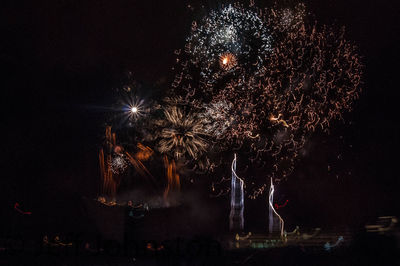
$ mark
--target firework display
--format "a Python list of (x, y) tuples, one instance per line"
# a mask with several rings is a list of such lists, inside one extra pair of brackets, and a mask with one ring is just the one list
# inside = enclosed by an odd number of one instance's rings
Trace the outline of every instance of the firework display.
[(41, 265), (81, 261), (85, 264), (180, 265), (393, 265), (400, 261), (400, 203), (397, 189), (399, 181), (396, 152), (400, 151), (399, 139), (397, 86), (399, 29), (396, 5), (382, 1), (229, 0), (164, 1), (61, 1), (6, 1), (1, 13), (4, 40), (0, 46), (0, 61), (4, 64), (3, 79), (3, 124), (5, 135), (2, 149), (4, 170), (0, 182), (3, 189), (1, 206), (0, 261), (0, 265), (32, 265), (32, 258)]
[(207, 147), (207, 143), (202, 136), (206, 134), (203, 128), (203, 125), (198, 118), (189, 113), (184, 113), (183, 110), (176, 106), (168, 106), (164, 111), (165, 119), (161, 120), (160, 121), (162, 128), (160, 135), (159, 150), (162, 153), (172, 153), (172, 156), (179, 159), (185, 156), (188, 156), (193, 159), (197, 159), (200, 154), (205, 151)]
[[(164, 100), (159, 103), (146, 104), (136, 96), (124, 105), (130, 121), (136, 128), (134, 142), (147, 142), (163, 159), (167, 172), (174, 168), (174, 176), (184, 177), (183, 172), (190, 172), (190, 178), (197, 174), (207, 172), (210, 177), (219, 175), (213, 174), (229, 168), (229, 157), (233, 151), (243, 158), (244, 187), (247, 197), (255, 198), (267, 189), (271, 179), (275, 182), (286, 179), (292, 172), (300, 151), (311, 134), (316, 131), (328, 132), (332, 121), (341, 119), (344, 112), (351, 110), (353, 102), (360, 96), (363, 65), (356, 47), (346, 39), (344, 30), (317, 24), (310, 21), (304, 4), (258, 8), (252, 3), (249, 7), (236, 3), (212, 10), (201, 19), (192, 23), (190, 33), (183, 48), (175, 51), (177, 63), (174, 67), (175, 76)], [(213, 196), (225, 195), (229, 190), (228, 178), (215, 178), (212, 182)], [(123, 170), (125, 160), (120, 156), (112, 159), (113, 172)], [(131, 94), (135, 91), (129, 87), (124, 92)]]
[(278, 6), (262, 9), (233, 4), (212, 12), (200, 21), (193, 22), (191, 35), (187, 39), (184, 51), (178, 59), (177, 74), (173, 84), (173, 94), (181, 95), (203, 120), (204, 126), (215, 151), (234, 150), (247, 156), (249, 168), (266, 169), (266, 174), (262, 176), (249, 173), (245, 179), (246, 187), (249, 196), (254, 198), (264, 191), (270, 178), (278, 181), (287, 178), (293, 170), (299, 151), (304, 145), (309, 135), (316, 130), (328, 132), (331, 121), (335, 119), (341, 119), (343, 112), (350, 110), (353, 101), (359, 97), (362, 71), (362, 64), (354, 46), (344, 38), (344, 29), (338, 30), (308, 22), (304, 4), (300, 4), (291, 8)]

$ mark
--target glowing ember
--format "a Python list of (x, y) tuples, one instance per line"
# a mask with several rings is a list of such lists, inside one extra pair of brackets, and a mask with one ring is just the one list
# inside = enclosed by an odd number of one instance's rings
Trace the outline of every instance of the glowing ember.
[(237, 65), (237, 61), (236, 56), (230, 53), (227, 53), (220, 56), (220, 58), (219, 63), (220, 61), (220, 67), (225, 70), (229, 70), (233, 68)]

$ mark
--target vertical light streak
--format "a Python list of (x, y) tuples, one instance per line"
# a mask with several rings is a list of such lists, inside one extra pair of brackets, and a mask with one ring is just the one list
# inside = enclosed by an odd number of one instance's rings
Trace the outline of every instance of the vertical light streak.
[(276, 211), (273, 206), (273, 201), (274, 187), (273, 182), (271, 177), (271, 184), (269, 194), (269, 233), (272, 234), (273, 232), (273, 216), (274, 214), (279, 218), (280, 222), (280, 232), (282, 238), (284, 234), (284, 221), (281, 217)]
[(166, 189), (164, 191), (164, 199), (167, 200), (168, 195), (171, 190), (174, 189), (177, 191), (181, 190), (180, 189), (180, 178), (178, 173), (177, 173), (175, 161), (173, 159), (170, 163), (169, 161), (167, 157), (168, 156), (164, 156), (164, 164), (166, 171), (167, 179), (168, 181)]
[(231, 183), (231, 200), (230, 223), (230, 229), (235, 230), (240, 229), (241, 231), (244, 227), (244, 218), (243, 214), (244, 210), (244, 182), (241, 178), (237, 176), (236, 171), (236, 154), (234, 154), (234, 158), (231, 167), (232, 174)]
[(271, 183), (269, 195), (269, 233), (272, 234), (273, 230), (273, 208), (271, 208), (271, 204), (273, 203), (273, 194), (274, 190), (272, 182), (272, 178), (271, 180)]
[(105, 142), (105, 148), (100, 150), (99, 155), (100, 170), (101, 174), (102, 182), (101, 193), (110, 195), (113, 197), (115, 197), (117, 186), (118, 185), (113, 178), (112, 165), (112, 157), (109, 151), (111, 151), (112, 147), (116, 145), (116, 135), (111, 130), (111, 126), (107, 126), (105, 134), (106, 141)]

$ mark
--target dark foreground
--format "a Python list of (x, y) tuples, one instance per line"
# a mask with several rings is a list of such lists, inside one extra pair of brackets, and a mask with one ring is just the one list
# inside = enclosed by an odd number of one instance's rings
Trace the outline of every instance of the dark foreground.
[(23, 215), (19, 213), (12, 213), (15, 217), (4, 224), (0, 233), (0, 265), (50, 265), (54, 266), (83, 265), (170, 265), (174, 266), (187, 265), (348, 265), (400, 265), (400, 232), (397, 220), (394, 216), (380, 217), (376, 224), (362, 225), (351, 228), (336, 229), (317, 228), (309, 229), (299, 228), (289, 233), (282, 239), (277, 234), (273, 237), (260, 233), (245, 233), (236, 235), (222, 230), (216, 221), (203, 219), (188, 207), (183, 206), (165, 209), (157, 208), (147, 211), (143, 218), (136, 219), (127, 215), (126, 206), (105, 206), (93, 200), (83, 200), (81, 214), (69, 215), (60, 221), (43, 223), (44, 219), (35, 219), (35, 215)]
[[(43, 239), (23, 239), (17, 235), (0, 238), (0, 265), (400, 265), (400, 251), (398, 234), (394, 231), (388, 234), (370, 233), (362, 232), (354, 235), (351, 241), (341, 243), (334, 247), (328, 248), (316, 240), (311, 241), (305, 240), (290, 243), (286, 243), (264, 239), (265, 245), (250, 245), (238, 248), (228, 241), (218, 241), (212, 238), (196, 237), (189, 239), (180, 238), (158, 242), (146, 240), (134, 241), (127, 244), (120, 244), (116, 241), (106, 240), (99, 236), (95, 239), (87, 240), (84, 235), (72, 234), (65, 236), (60, 236), (60, 240), (43, 241)], [(319, 239), (324, 237), (322, 233)], [(258, 238), (259, 243), (263, 242)]]

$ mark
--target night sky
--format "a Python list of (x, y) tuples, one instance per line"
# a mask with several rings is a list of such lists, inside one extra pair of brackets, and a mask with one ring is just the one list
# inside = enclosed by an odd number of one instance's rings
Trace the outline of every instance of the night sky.
[[(97, 154), (101, 144), (107, 108), (113, 103), (112, 89), (120, 86), (125, 73), (129, 70), (145, 90), (156, 84), (167, 91), (173, 75), (172, 68), (175, 58), (173, 51), (182, 47), (192, 21), (200, 15), (199, 2), (190, 2), (195, 11), (188, 9), (186, 1), (133, 0), (43, 1), (14, 1), (2, 1), (0, 9), (0, 25), (1, 33), (0, 52), (2, 101), (2, 125), (3, 137), (0, 186), (1, 210), (7, 213), (17, 201), (27, 209), (41, 213), (52, 212), (59, 207), (74, 213), (74, 203), (81, 195), (92, 197), (97, 196), (99, 176)], [(312, 223), (309, 218), (318, 213), (320, 222), (344, 222), (349, 215), (356, 223), (382, 215), (400, 215), (399, 186), (399, 121), (398, 117), (399, 99), (395, 96), (398, 90), (400, 29), (398, 21), (398, 1), (314, 0), (305, 2), (320, 23), (346, 25), (346, 38), (357, 44), (365, 66), (363, 91), (352, 112), (346, 115), (346, 124), (336, 122), (330, 135), (317, 134), (312, 137), (305, 156), (298, 162), (296, 171), (282, 187), (282, 201), (290, 199), (286, 212), (289, 217), (299, 223)], [(206, 7), (217, 7), (215, 1), (202, 1)], [(157, 92), (147, 91), (150, 96)]]

